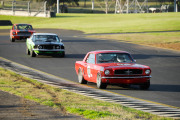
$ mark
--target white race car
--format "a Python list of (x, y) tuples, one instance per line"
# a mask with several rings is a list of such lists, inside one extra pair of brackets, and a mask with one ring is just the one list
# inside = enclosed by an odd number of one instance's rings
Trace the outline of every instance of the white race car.
[(26, 43), (26, 53), (32, 57), (36, 57), (36, 55), (54, 55), (62, 57), (66, 56), (65, 55), (65, 50), (64, 43), (63, 45), (61, 38), (60, 40), (57, 34), (49, 33), (35, 33), (33, 34), (32, 34), (30, 38), (27, 38)]

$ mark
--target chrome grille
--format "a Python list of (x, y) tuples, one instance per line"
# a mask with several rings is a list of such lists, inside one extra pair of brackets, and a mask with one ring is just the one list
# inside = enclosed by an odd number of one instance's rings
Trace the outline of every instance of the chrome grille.
[(143, 71), (140, 69), (124, 69), (122, 70), (116, 70), (115, 69), (114, 74), (119, 75), (137, 75), (142, 74)]
[(31, 33), (29, 32), (18, 32), (17, 35), (22, 36), (31, 36)]
[(43, 49), (54, 49), (55, 48), (54, 45), (43, 45)]

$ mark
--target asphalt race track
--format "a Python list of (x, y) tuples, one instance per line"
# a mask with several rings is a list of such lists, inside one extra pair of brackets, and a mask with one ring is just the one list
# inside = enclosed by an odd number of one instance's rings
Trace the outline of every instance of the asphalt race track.
[[(151, 101), (165, 104), (173, 106), (180, 107), (180, 52), (173, 51), (151, 47), (143, 46), (127, 43), (113, 41), (93, 39), (83, 37), (84, 35), (82, 32), (76, 31), (45, 29), (37, 29), (36, 32), (43, 32), (56, 33), (62, 38), (65, 45), (66, 53), (66, 58), (59, 58), (47, 56), (40, 56), (33, 58), (25, 54), (26, 48), (25, 41), (18, 41), (11, 43), (9, 39), (9, 30), (0, 30), (0, 57), (2, 57), (20, 64), (48, 73), (76, 82), (77, 82), (77, 76), (75, 72), (74, 65), (75, 61), (82, 60), (87, 52), (94, 50), (101, 50), (105, 49), (116, 50), (122, 50), (130, 52), (137, 61), (137, 63), (147, 65), (151, 67), (152, 73), (151, 86), (149, 90), (140, 90), (138, 86), (132, 86), (129, 88), (124, 88), (116, 86), (108, 86), (106, 90), (116, 93), (126, 95)], [(88, 83), (89, 86), (96, 88), (96, 84)]]

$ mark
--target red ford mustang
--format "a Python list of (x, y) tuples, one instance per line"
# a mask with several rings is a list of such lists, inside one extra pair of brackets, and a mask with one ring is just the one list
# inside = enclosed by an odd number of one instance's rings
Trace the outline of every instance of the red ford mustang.
[(15, 42), (16, 39), (20, 40), (23, 39), (29, 38), (35, 31), (32, 26), (33, 25), (27, 24), (13, 24), (12, 29), (10, 31), (10, 38), (11, 42)]
[(98, 51), (92, 51), (88, 53), (87, 54), (83, 60), (84, 61), (76, 61), (75, 65), (75, 69), (78, 76), (78, 79), (79, 83), (83, 84), (87, 84), (87, 82), (92, 82), (96, 83), (98, 88), (102, 89), (106, 89), (107, 85), (111, 84), (120, 85), (124, 86), (133, 84), (135, 85), (139, 85), (141, 89), (148, 89), (150, 86), (151, 70), (149, 66), (142, 65), (138, 64), (135, 63), (135, 61), (128, 52), (116, 50), (102, 50)]

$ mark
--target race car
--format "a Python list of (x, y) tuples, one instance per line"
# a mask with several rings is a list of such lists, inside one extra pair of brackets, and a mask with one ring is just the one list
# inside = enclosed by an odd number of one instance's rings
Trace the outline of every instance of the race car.
[(92, 82), (96, 83), (98, 88), (102, 89), (106, 89), (107, 85), (117, 85), (122, 86), (139, 85), (141, 89), (148, 89), (150, 86), (151, 70), (149, 66), (142, 65), (140, 64), (136, 64), (136, 62), (129, 53), (125, 51), (115, 50), (99, 50), (97, 51), (92, 51), (87, 53), (83, 60), (84, 61), (76, 61), (75, 65), (75, 69), (78, 76), (78, 79), (79, 83), (83, 84), (87, 84), (87, 82)]
[(54, 56), (54, 55), (62, 57), (66, 56), (65, 55), (65, 49), (64, 44), (63, 44), (61, 39), (59, 39), (58, 35), (53, 33), (33, 33), (30, 38), (27, 38), (26, 43), (26, 51), (27, 55), (30, 55), (32, 57), (36, 57), (36, 55), (50, 55)]
[(32, 26), (33, 25), (27, 24), (13, 24), (12, 29), (10, 31), (10, 40), (11, 42), (15, 42), (15, 40), (20, 40), (29, 38), (34, 32), (35, 34), (35, 31)]

